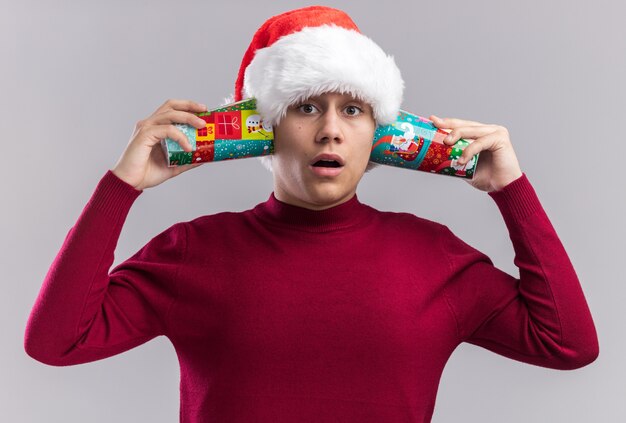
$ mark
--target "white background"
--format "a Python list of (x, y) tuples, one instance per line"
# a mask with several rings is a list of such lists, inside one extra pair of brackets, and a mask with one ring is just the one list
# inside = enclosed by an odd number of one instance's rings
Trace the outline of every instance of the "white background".
[[(0, 263), (2, 290), (0, 297), (0, 421), (14, 422), (178, 422), (179, 368), (173, 347), (164, 336), (108, 360), (64, 368), (43, 365), (24, 354), (23, 339), (26, 320), (50, 264), (102, 175), (114, 165), (128, 142), (135, 122), (148, 116), (168, 98), (188, 98), (216, 107), (232, 90), (241, 59), (256, 29), (270, 16), (312, 3), (265, 1), (154, 1), (146, 2), (66, 2), (2, 1), (0, 12), (0, 117), (3, 163), (0, 167)], [(626, 61), (626, 8), (621, 1), (445, 1), (325, 2), (349, 13), (362, 31), (395, 57), (406, 83), (404, 109), (423, 116), (434, 114), (507, 126), (521, 166), (537, 192), (574, 265), (586, 295), (599, 333), (600, 355), (595, 363), (575, 371), (550, 370), (514, 361), (465, 343), (454, 352), (442, 376), (433, 422), (626, 422), (624, 340), (626, 286), (623, 271), (626, 208), (625, 202), (623, 146)], [(501, 216), (490, 197), (457, 178), (381, 166), (363, 177), (358, 192), (361, 201), (382, 210), (405, 211), (444, 223), (468, 243), (489, 255), (498, 267), (517, 277), (512, 247)], [(255, 158), (204, 165), (143, 193), (131, 209), (116, 251), (115, 265), (131, 255), (155, 235), (176, 222), (225, 210), (243, 211), (267, 199), (272, 189), (271, 176)]]

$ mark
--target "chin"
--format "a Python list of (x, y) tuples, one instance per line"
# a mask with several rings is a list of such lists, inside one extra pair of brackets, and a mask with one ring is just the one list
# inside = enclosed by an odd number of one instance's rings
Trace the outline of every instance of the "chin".
[(357, 181), (350, 175), (341, 175), (345, 178), (323, 179), (312, 177), (305, 172), (300, 174), (294, 172), (288, 173), (278, 173), (278, 169), (274, 169), (274, 191), (281, 191), (281, 196), (285, 202), (313, 209), (319, 209), (328, 208), (346, 201), (350, 199), (356, 190)]
[(328, 186), (331, 184), (326, 184), (326, 186), (321, 186), (309, 191), (309, 202), (319, 206), (331, 206), (338, 202), (343, 200), (346, 201), (350, 198), (347, 198), (353, 190), (349, 188), (333, 186)]

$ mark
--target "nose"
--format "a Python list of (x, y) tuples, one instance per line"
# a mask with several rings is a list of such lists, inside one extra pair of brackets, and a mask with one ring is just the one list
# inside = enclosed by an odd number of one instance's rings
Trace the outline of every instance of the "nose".
[(322, 143), (334, 141), (339, 142), (343, 142), (343, 136), (340, 123), (341, 122), (340, 117), (336, 112), (334, 107), (329, 107), (322, 116), (320, 120), (320, 127), (316, 138), (316, 142), (322, 142)]

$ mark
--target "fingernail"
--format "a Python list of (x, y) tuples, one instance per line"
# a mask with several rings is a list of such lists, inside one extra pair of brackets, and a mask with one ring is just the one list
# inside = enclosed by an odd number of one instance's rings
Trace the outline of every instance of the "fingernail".
[(443, 141), (448, 142), (452, 141), (453, 137), (450, 135), (448, 135), (445, 139), (445, 140)]

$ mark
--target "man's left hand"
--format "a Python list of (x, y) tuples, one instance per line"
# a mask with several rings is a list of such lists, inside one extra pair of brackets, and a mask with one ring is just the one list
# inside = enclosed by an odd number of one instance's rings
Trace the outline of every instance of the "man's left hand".
[(482, 191), (490, 191), (499, 190), (523, 175), (509, 137), (508, 130), (502, 126), (452, 118), (439, 118), (432, 114), (430, 118), (437, 128), (452, 130), (443, 142), (447, 145), (453, 145), (461, 138), (469, 142), (458, 161), (460, 165), (464, 164), (479, 152), (481, 153), (472, 180), (466, 179), (469, 184)]

